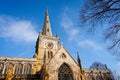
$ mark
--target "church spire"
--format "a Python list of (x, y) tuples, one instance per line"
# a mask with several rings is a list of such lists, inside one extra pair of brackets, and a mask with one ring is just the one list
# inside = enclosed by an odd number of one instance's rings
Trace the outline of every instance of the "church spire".
[(44, 25), (42, 31), (42, 35), (49, 36), (47, 37), (52, 37), (52, 33), (50, 23), (48, 12), (48, 10), (46, 10), (44, 22)]

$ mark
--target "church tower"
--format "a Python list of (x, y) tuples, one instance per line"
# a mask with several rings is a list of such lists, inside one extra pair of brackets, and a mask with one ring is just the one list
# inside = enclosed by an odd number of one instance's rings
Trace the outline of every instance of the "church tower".
[[(48, 11), (49, 10), (46, 10), (45, 15), (45, 17), (43, 27), (41, 32), (39, 33), (36, 43), (35, 53), (33, 57), (37, 60), (36, 65), (36, 71), (41, 73), (40, 74), (41, 80), (45, 80), (47, 79), (45, 78), (50, 78), (46, 80), (53, 80), (53, 79), (56, 80), (79, 80), (80, 76), (81, 76), (83, 76), (79, 74), (82, 74), (82, 67), (80, 67), (81, 65), (80, 60), (79, 58), (79, 62), (80, 66), (79, 67), (76, 61), (75, 61), (69, 53), (64, 47), (65, 46), (61, 46), (60, 43), (58, 35), (54, 36), (53, 36), (51, 27), (50, 22)], [(80, 79), (83, 80), (85, 79)], [(84, 77), (80, 77), (82, 78)]]
[(51, 28), (50, 21), (48, 13), (48, 10), (46, 10), (44, 22), (43, 28), (41, 32), (39, 33), (36, 43), (35, 53), (33, 57), (36, 58), (37, 58), (38, 63), (37, 61), (37, 68), (38, 66), (37, 71), (39, 71), (40, 70), (43, 65), (43, 64), (47, 64), (52, 58), (55, 54), (59, 48), (60, 47), (59, 38), (58, 36), (53, 37)]
[[(104, 80), (114, 80), (114, 79), (108, 68), (105, 66), (107, 68), (103, 69), (98, 69), (98, 67), (94, 69), (94, 68), (83, 69), (79, 55), (77, 53), (78, 60), (78, 64), (71, 55), (64, 46), (61, 46), (60, 44), (58, 35), (54, 36), (53, 36), (48, 13), (48, 9), (47, 11), (46, 9), (45, 16), (43, 27), (40, 33), (39, 34), (36, 42), (35, 53), (33, 57), (34, 58), (22, 58), (4, 57), (0, 56), (0, 80), (22, 80), (20, 79), (25, 80)], [(73, 46), (75, 45), (70, 45)], [(74, 54), (73, 52), (72, 54)]]

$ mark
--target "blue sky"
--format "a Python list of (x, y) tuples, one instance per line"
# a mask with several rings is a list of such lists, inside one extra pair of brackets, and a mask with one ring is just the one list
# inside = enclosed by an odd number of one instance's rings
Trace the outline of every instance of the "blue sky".
[[(0, 0), (0, 56), (20, 57), (24, 57), (31, 58), (33, 55), (35, 50), (35, 46), (36, 38), (38, 34), (38, 32), (42, 29), (46, 8), (48, 8), (51, 25), (52, 29), (53, 35), (59, 34), (61, 43), (75, 59), (75, 61), (77, 57), (76, 54), (78, 51), (82, 61), (82, 63), (84, 68), (86, 68), (90, 67), (92, 63), (96, 61), (105, 64), (107, 64), (108, 68), (112, 69), (113, 70), (118, 67), (119, 69), (120, 64), (115, 58), (115, 57), (110, 54), (106, 49), (106, 45), (103, 40), (103, 39), (99, 30), (94, 34), (96, 35), (90, 35), (86, 33), (86, 29), (84, 28), (80, 28), (79, 25), (79, 12), (84, 2), (84, 0)], [(85, 25), (88, 26), (90, 25)]]

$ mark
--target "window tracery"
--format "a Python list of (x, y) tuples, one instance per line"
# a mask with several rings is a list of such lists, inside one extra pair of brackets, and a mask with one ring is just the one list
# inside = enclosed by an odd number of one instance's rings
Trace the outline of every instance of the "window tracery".
[(31, 74), (31, 65), (29, 64), (27, 64), (24, 69), (24, 74)]
[(13, 68), (15, 66), (11, 63), (6, 63), (5, 70), (5, 72), (3, 73), (7, 74), (9, 68)]
[(15, 68), (15, 70), (14, 74), (22, 74), (23, 65), (21, 64), (17, 64)]
[(87, 76), (87, 79), (91, 80), (95, 80), (93, 75), (91, 74), (93, 73), (89, 73)]
[(103, 80), (101, 75), (97, 74), (96, 79), (97, 80)]
[(62, 52), (61, 58), (64, 59), (66, 58), (66, 55), (63, 53)]
[(58, 76), (58, 80), (73, 80), (73, 73), (70, 67), (68, 67), (70, 66), (65, 63), (64, 63), (60, 66)]
[(52, 51), (48, 51), (48, 58), (50, 58), (50, 60), (53, 56), (53, 52)]

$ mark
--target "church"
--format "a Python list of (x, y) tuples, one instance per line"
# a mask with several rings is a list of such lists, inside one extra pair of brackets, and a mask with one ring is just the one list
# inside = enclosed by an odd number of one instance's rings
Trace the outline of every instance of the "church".
[[(105, 69), (101, 69), (95, 68), (97, 69), (86, 68), (82, 68), (81, 60), (80, 59), (79, 55), (77, 55), (78, 59), (77, 58), (77, 63), (74, 59), (70, 54), (65, 48), (65, 47), (60, 44), (59, 36), (58, 35), (54, 36), (53, 37), (52, 32), (49, 18), (48, 11), (49, 10), (46, 10), (44, 22), (43, 28), (41, 32), (39, 34), (36, 43), (35, 49), (35, 53), (33, 56), (33, 58), (24, 58), (0, 57), (0, 80), (114, 80), (112, 75), (110, 71), (107, 67)], [(97, 66), (99, 66), (98, 64)]]

